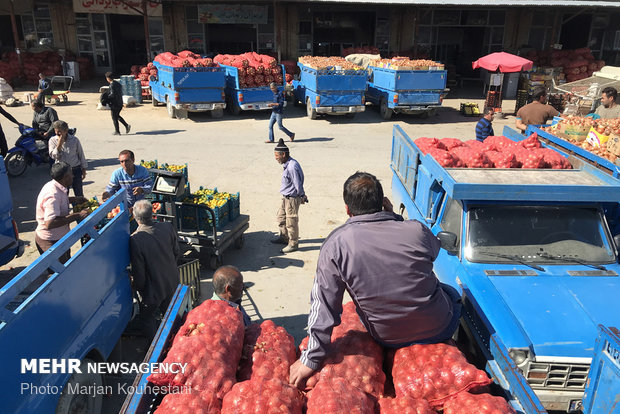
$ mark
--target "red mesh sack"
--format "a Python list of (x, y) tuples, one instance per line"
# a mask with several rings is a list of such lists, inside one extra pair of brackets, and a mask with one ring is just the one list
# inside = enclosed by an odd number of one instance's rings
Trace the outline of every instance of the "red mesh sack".
[(397, 397), (408, 396), (415, 399), (427, 399), (432, 407), (441, 407), (446, 400), (457, 393), (490, 384), (491, 380), (484, 371), (479, 370), (474, 366), (470, 364), (456, 346), (444, 343), (423, 345), (417, 344), (399, 349), (395, 352), (392, 370), (393, 380)]
[(179, 52), (177, 55), (182, 58), (194, 58), (192, 59), (200, 58), (200, 56), (190, 51), (186, 50)]
[(472, 140), (464, 141), (464, 145), (472, 149), (482, 152), (493, 151), (497, 151), (496, 147), (493, 144), (486, 141), (482, 142), (474, 139), (475, 140)]
[(465, 146), (461, 147), (456, 147), (451, 150), (451, 154), (457, 157), (469, 168), (492, 168), (493, 166), (492, 162), (487, 157), (484, 152), (477, 151)]
[(507, 148), (513, 147), (516, 143), (513, 141), (504, 136), (489, 136), (485, 139), (484, 143), (487, 144), (492, 145), (498, 150), (502, 151)]
[(235, 382), (235, 374), (241, 355), (244, 331), (242, 312), (223, 301), (208, 300), (188, 313), (184, 325), (180, 328), (163, 363), (186, 363), (185, 372), (173, 373), (156, 373), (149, 376), (148, 380), (156, 385), (191, 386), (193, 390), (215, 392), (218, 398), (222, 398), (232, 387)]
[(274, 378), (283, 381), (288, 381), (289, 377), (289, 370), (291, 365), (296, 359), (296, 351), (294, 343), (294, 338), (286, 332), (285, 328), (276, 326), (272, 320), (267, 320), (260, 324), (253, 324), (246, 328), (243, 351), (237, 377), (238, 381), (244, 381), (256, 378)]
[(223, 399), (221, 413), (228, 414), (265, 413), (274, 414), (302, 414), (303, 400), (301, 393), (294, 387), (285, 382), (275, 379), (263, 379), (257, 378), (249, 381), (240, 382), (234, 385), (232, 389)]
[(542, 155), (540, 155), (535, 151), (523, 148), (521, 149), (515, 149), (514, 154), (517, 161), (521, 164), (521, 168), (534, 169), (543, 168), (545, 167), (545, 163)]
[(537, 154), (542, 156), (546, 168), (559, 169), (572, 169), (572, 165), (570, 163), (567, 159), (557, 152), (549, 148), (541, 148), (533, 150)]
[(484, 153), (493, 164), (495, 168), (518, 168), (519, 164), (516, 159), (515, 155), (513, 153), (507, 152), (488, 151)]
[(448, 149), (445, 146), (439, 139), (435, 138), (423, 137), (421, 137), (417, 139), (413, 142), (419, 147), (423, 146), (426, 147), (432, 147), (444, 150)]
[(443, 414), (516, 414), (516, 412), (502, 397), (494, 396), (487, 394), (473, 394), (466, 392), (462, 392), (445, 402)]
[(439, 141), (447, 148), (445, 149), (449, 151), (452, 149), (458, 147), (463, 147), (464, 145), (463, 141), (460, 140), (455, 138), (443, 138)]
[(432, 414), (436, 413), (430, 406), (430, 405), (426, 400), (420, 399), (415, 399), (408, 397), (398, 397), (396, 398), (382, 398), (378, 400), (380, 408), (380, 414)]
[(352, 386), (346, 380), (339, 378), (334, 378), (330, 380), (320, 381), (313, 390), (308, 393), (307, 398), (307, 414), (375, 414), (375, 403), (367, 394)]
[(520, 143), (521, 146), (528, 149), (537, 148), (541, 148), (542, 145), (538, 139), (538, 137), (537, 133), (532, 133), (529, 137), (522, 141)]
[(463, 162), (454, 154), (447, 151), (435, 148), (431, 148), (428, 152), (441, 166), (449, 168), (459, 167), (463, 166)]
[(219, 414), (222, 406), (222, 401), (216, 397), (215, 393), (211, 392), (199, 392), (192, 390), (192, 393), (176, 393), (166, 395), (158, 407), (154, 412), (156, 414), (179, 414), (183, 413), (202, 414)]

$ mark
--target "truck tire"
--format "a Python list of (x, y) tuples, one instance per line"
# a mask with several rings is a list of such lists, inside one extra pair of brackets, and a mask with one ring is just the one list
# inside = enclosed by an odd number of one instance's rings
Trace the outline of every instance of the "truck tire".
[(98, 414), (101, 412), (103, 397), (102, 393), (92, 396), (87, 394), (75, 393), (71, 394), (67, 392), (69, 387), (86, 386), (96, 386), (95, 390), (100, 389), (99, 387), (103, 386), (103, 379), (101, 374), (88, 372), (87, 365), (95, 362), (86, 358), (80, 363), (80, 369), (82, 373), (75, 373), (70, 377), (61, 394), (56, 409), (56, 414)]
[(27, 167), (27, 162), (26, 158), (23, 153), (19, 152), (14, 152), (9, 154), (8, 154), (5, 160), (6, 169), (9, 176), (14, 177), (22, 175), (25, 171)]
[(211, 111), (211, 117), (214, 118), (222, 118), (223, 116), (223, 110), (222, 108), (218, 108)]
[(385, 120), (390, 120), (393, 114), (393, 110), (388, 107), (386, 99), (382, 96), (380, 103), (380, 109), (379, 107), (381, 118)]
[(174, 119), (175, 118), (177, 117), (176, 110), (177, 109), (173, 106), (168, 98), (166, 98), (166, 102), (167, 110), (169, 117)]
[(158, 102), (154, 96), (153, 92), (151, 89), (152, 105), (152, 106), (156, 107), (158, 106)]
[(306, 101), (306, 106), (307, 114), (308, 118), (313, 120), (317, 118), (317, 113), (315, 108), (313, 108), (311, 102), (309, 98), (307, 98)]

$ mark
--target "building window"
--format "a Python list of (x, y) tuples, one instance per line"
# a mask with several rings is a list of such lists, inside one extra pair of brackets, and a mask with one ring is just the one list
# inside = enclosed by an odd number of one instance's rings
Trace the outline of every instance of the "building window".
[(23, 35), (26, 48), (30, 48), (40, 46), (46, 46), (53, 47), (54, 41), (49, 6), (47, 3), (35, 3), (33, 10), (30, 14), (26, 14), (21, 16)]
[(193, 52), (201, 55), (205, 54), (205, 36), (204, 25), (199, 22), (198, 9), (197, 5), (188, 5), (185, 9), (186, 13), (187, 35), (187, 49)]
[(160, 17), (151, 18), (149, 20), (149, 37), (151, 52), (152, 56), (148, 59), (150, 60), (154, 59), (155, 56), (165, 51), (164, 47), (163, 26), (163, 19)]

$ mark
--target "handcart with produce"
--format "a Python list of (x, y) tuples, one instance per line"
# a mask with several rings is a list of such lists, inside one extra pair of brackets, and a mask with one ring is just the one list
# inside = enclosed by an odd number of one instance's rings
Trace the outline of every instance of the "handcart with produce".
[(46, 102), (55, 105), (59, 103), (68, 101), (68, 94), (70, 93), (73, 81), (73, 76), (53, 76), (50, 80), (50, 92), (45, 93), (45, 98)]
[(239, 194), (232, 194), (202, 189), (193, 194), (188, 194), (188, 190), (186, 174), (187, 169), (180, 171), (171, 171), (152, 167), (149, 171), (153, 176), (153, 187), (152, 192), (157, 198), (154, 214), (158, 220), (172, 222), (177, 230), (180, 242), (184, 245), (185, 249), (196, 255), (202, 265), (215, 270), (222, 264), (222, 256), (225, 250), (231, 246), (239, 249), (243, 247), (244, 241), (244, 233), (249, 227), (249, 215), (240, 215)]
[(604, 66), (598, 72), (594, 72), (591, 77), (559, 85), (554, 83), (554, 88), (559, 91), (570, 94), (570, 101), (564, 113), (572, 115), (582, 114), (583, 115), (594, 111), (596, 104), (601, 96), (601, 91), (607, 87), (612, 87), (620, 91), (620, 67)]

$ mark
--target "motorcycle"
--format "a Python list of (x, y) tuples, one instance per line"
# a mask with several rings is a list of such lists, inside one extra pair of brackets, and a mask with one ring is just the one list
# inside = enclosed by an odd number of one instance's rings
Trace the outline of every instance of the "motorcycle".
[(8, 175), (13, 177), (22, 175), (25, 171), (28, 165), (30, 165), (34, 162), (36, 167), (42, 164), (52, 165), (53, 161), (49, 155), (48, 144), (46, 140), (42, 139), (40, 133), (35, 129), (20, 125), (19, 130), (21, 135), (17, 140), (14, 147), (9, 150), (5, 162)]

